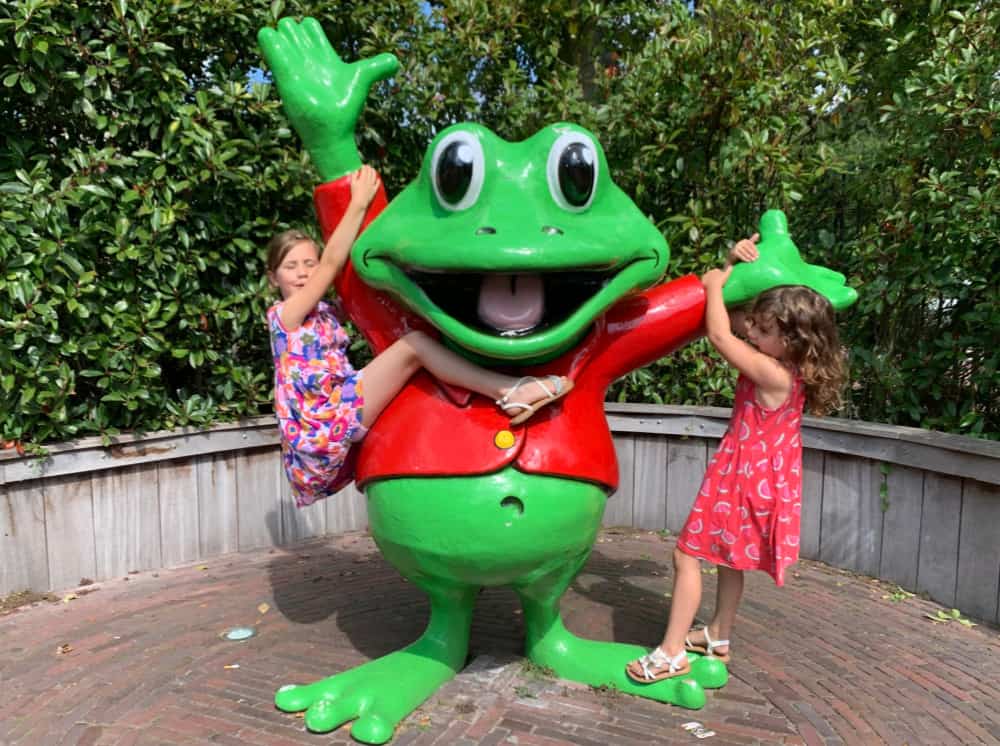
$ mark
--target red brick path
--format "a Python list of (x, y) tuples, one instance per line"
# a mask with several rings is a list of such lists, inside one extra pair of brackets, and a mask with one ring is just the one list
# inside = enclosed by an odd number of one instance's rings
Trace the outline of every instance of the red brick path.
[[(281, 683), (311, 681), (399, 648), (420, 635), (428, 613), (424, 597), (382, 560), (369, 537), (357, 533), (285, 549), (236, 555), (179, 569), (136, 575), (84, 589), (94, 591), (64, 603), (40, 604), (0, 617), (0, 742), (3, 746), (51, 744), (312, 744), (351, 743), (348, 727), (323, 736), (306, 732), (301, 718), (276, 711), (271, 699)], [(940, 608), (917, 597), (893, 602), (891, 586), (804, 561), (783, 590), (761, 574), (749, 576), (740, 625), (734, 636), (730, 683), (695, 712), (547, 678), (522, 662), (520, 609), (511, 590), (490, 588), (481, 594), (472, 631), (470, 665), (402, 724), (393, 744), (755, 744), (1000, 744), (1000, 637), (995, 627), (932, 623), (924, 616)], [(650, 644), (660, 636), (667, 611), (672, 542), (651, 533), (606, 531), (562, 604), (568, 627), (582, 636)], [(258, 636), (244, 643), (224, 642), (219, 633), (235, 625), (256, 625)], [(717, 735), (700, 741), (680, 727), (695, 719)], [(714, 597), (714, 575), (706, 573), (706, 601)]]

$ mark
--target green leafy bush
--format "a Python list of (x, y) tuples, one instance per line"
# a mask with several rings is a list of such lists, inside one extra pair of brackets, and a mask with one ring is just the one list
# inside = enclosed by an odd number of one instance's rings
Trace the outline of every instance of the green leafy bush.
[[(262, 81), (255, 31), (282, 15), (316, 15), (346, 60), (391, 50), (401, 56), (402, 70), (371, 97), (359, 127), (359, 146), (395, 193), (417, 173), (428, 140), (450, 122), (473, 119), (516, 141), (557, 120), (575, 120), (599, 134), (617, 181), (659, 225), (672, 245), (671, 276), (700, 271), (718, 262), (731, 239), (749, 234), (764, 208), (784, 208), (806, 257), (845, 270), (862, 299), (841, 321), (855, 373), (849, 415), (1000, 438), (998, 269), (998, 89), (1000, 9), (978, 2), (846, 2), (768, 4), (742, 0), (691, 3), (656, 0), (489, 2), (485, 0), (353, 2), (199, 2), (1, 0), (0, 7), (0, 97), (5, 148), (0, 153), (0, 424), (4, 439), (37, 444), (79, 435), (200, 424), (270, 411), (271, 372), (263, 313), (269, 299), (263, 278), (262, 245), (288, 224), (312, 228), (313, 168), (284, 120), (274, 91)], [(614, 399), (726, 405), (732, 395), (732, 373), (703, 341), (622, 380), (610, 392)]]
[(250, 41), (261, 19), (240, 13), (238, 3), (112, 3), (4, 2), (0, 15), (4, 39), (0, 68), (6, 148), (0, 156), (0, 322), (5, 343), (0, 350), (0, 405), (4, 438), (36, 443), (80, 434), (163, 428), (259, 413), (270, 398), (260, 245), (287, 221), (310, 225), (310, 173), (273, 97), (259, 86), (248, 85), (248, 71), (260, 63)]

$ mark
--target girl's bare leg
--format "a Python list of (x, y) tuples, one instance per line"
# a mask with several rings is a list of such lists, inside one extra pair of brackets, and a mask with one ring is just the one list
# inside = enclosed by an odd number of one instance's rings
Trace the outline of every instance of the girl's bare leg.
[[(744, 587), (744, 572), (719, 565), (718, 570), (718, 579), (716, 608), (713, 618), (709, 624), (709, 632), (714, 640), (729, 640), (736, 618)], [(719, 646), (715, 649), (717, 653), (722, 654), (728, 652), (729, 646)]]
[(684, 650), (684, 640), (694, 620), (701, 602), (702, 584), (700, 561), (696, 558), (686, 554), (676, 547), (673, 554), (675, 579), (667, 628), (660, 649), (669, 656), (674, 656)]
[[(362, 413), (362, 425), (370, 427), (388, 404), (399, 392), (408, 379), (420, 368), (425, 368), (437, 378), (447, 383), (469, 389), (496, 401), (516, 383), (516, 378), (494, 372), (473, 364), (420, 331), (405, 335), (371, 361), (363, 370), (363, 386), (365, 402)], [(531, 404), (548, 395), (539, 385), (526, 385), (519, 388), (511, 400)]]
[[(718, 565), (718, 577), (716, 606), (714, 614), (708, 625), (709, 634), (713, 640), (729, 640), (736, 618), (744, 587), (744, 575), (742, 571)], [(699, 629), (690, 633), (691, 642), (702, 644), (706, 642), (703, 632)], [(728, 653), (729, 645), (716, 646), (714, 651), (721, 655)]]

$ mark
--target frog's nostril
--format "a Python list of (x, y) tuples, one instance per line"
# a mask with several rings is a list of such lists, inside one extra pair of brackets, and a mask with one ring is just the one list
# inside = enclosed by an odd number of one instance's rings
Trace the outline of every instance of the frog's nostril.
[(508, 508), (513, 508), (519, 515), (524, 513), (524, 504), (520, 499), (514, 496), (507, 496), (501, 500), (501, 507)]
[(496, 228), (489, 226), (482, 226), (476, 230), (476, 235), (492, 235), (497, 233)]
[(564, 231), (558, 227), (546, 225), (541, 228), (542, 232), (548, 235), (563, 235)]

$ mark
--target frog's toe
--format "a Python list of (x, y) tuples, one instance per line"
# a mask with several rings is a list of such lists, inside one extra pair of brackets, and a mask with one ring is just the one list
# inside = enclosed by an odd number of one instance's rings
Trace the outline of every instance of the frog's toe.
[(372, 714), (362, 716), (352, 725), (351, 734), (356, 740), (369, 744), (383, 744), (391, 739), (395, 729), (394, 724), (389, 723), (378, 715)]
[(275, 694), (275, 704), (278, 709), (287, 712), (297, 712), (307, 709), (315, 699), (315, 694), (311, 692), (311, 687), (289, 684), (281, 687)]
[(718, 657), (690, 654), (689, 659), (691, 663), (691, 676), (703, 687), (709, 689), (717, 689), (722, 687), (728, 682), (728, 672), (725, 664)]
[(342, 695), (343, 685), (337, 682), (337, 677), (335, 676), (306, 685), (284, 685), (275, 693), (275, 704), (278, 709), (287, 712), (298, 712), (306, 710), (321, 700), (333, 700), (338, 698)]
[(701, 709), (706, 704), (706, 697), (704, 688), (699, 682), (692, 678), (685, 678), (679, 682), (674, 694), (675, 698), (673, 702), (678, 706), (690, 709)]
[(357, 716), (357, 707), (355, 703), (343, 700), (321, 699), (312, 704), (305, 712), (305, 724), (308, 730), (318, 733), (326, 733), (331, 731)]

